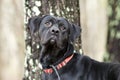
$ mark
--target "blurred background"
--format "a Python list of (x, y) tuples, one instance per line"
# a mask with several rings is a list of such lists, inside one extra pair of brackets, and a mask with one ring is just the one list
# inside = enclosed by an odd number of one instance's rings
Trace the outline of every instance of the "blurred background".
[(39, 40), (37, 36), (37, 32), (35, 33), (33, 38), (31, 38), (31, 35), (28, 27), (27, 26), (28, 19), (33, 16), (37, 15), (42, 16), (48, 14), (64, 17), (68, 19), (71, 22), (80, 26), (81, 26), (82, 30), (81, 36), (75, 43), (75, 49), (82, 54), (87, 55), (92, 58), (99, 61), (109, 62), (120, 63), (120, 0), (24, 0), (0, 0), (0, 80), (41, 80), (40, 77), (41, 71), (39, 67), (38, 57), (40, 49), (39, 42)]

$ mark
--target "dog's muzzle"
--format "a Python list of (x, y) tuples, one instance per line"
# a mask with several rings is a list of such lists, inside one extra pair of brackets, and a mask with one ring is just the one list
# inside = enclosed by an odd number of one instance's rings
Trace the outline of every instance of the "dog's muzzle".
[(53, 26), (50, 28), (50, 33), (52, 34), (51, 37), (50, 43), (52, 44), (56, 43), (57, 39), (59, 36), (60, 30), (57, 28), (59, 27)]
[(47, 32), (43, 34), (41, 38), (42, 40), (41, 44), (42, 43), (48, 45), (55, 45), (59, 47), (61, 44), (61, 34), (59, 28), (55, 26), (52, 26), (52, 27), (47, 30), (49, 31), (45, 31)]

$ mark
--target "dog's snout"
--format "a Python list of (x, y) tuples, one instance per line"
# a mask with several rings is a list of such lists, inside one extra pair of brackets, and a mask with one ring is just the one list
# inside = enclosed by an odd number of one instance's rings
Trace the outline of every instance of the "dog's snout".
[(59, 31), (54, 29), (51, 31), (54, 33), (59, 33)]
[(50, 30), (51, 33), (54, 34), (58, 34), (59, 32), (59, 28), (53, 26)]

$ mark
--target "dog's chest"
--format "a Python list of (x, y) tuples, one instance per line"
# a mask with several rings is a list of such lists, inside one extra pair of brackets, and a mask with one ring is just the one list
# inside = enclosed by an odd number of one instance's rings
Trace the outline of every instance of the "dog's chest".
[[(79, 80), (74, 78), (74, 79), (73, 78), (73, 76), (68, 74), (64, 74), (60, 75), (54, 74), (56, 75), (47, 75), (46, 79), (44, 80), (77, 80)], [(59, 78), (60, 78), (61, 79), (59, 79)]]

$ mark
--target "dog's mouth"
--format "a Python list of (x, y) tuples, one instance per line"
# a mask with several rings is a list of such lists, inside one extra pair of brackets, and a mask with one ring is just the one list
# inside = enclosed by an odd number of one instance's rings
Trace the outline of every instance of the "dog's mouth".
[(52, 45), (56, 44), (58, 39), (57, 40), (57, 36), (52, 35), (49, 40), (49, 43)]
[(59, 37), (55, 35), (50, 35), (52, 36), (48, 36), (48, 37), (43, 39), (42, 44), (45, 45), (58, 45), (58, 43)]
[(41, 45), (45, 45), (43, 46), (47, 47), (51, 46), (53, 48), (61, 48), (62, 46), (62, 44), (61, 35), (57, 35), (48, 33), (48, 34), (42, 36), (41, 39), (41, 43), (40, 41)]

